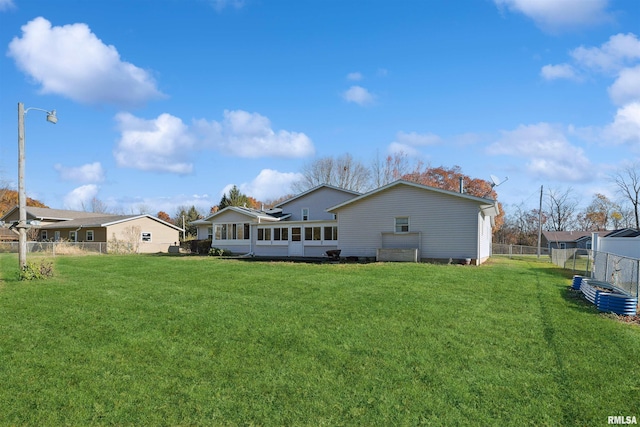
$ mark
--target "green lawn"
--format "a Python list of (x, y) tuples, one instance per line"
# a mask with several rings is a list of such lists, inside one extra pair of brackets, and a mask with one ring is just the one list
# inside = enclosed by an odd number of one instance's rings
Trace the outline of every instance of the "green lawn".
[(42, 281), (18, 282), (16, 256), (0, 254), (0, 421), (2, 425), (344, 425), (607, 425), (607, 416), (640, 416), (640, 328), (605, 317), (569, 291), (570, 275), (546, 262), (498, 259), (480, 267), (420, 264), (308, 264), (247, 262), (204, 257), (130, 256), (56, 257), (54, 278)]

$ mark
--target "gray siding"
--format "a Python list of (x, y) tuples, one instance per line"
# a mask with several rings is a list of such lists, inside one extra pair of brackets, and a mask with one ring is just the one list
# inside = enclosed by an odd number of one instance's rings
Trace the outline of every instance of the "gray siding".
[(337, 189), (325, 187), (321, 187), (313, 191), (290, 202), (286, 202), (281, 205), (283, 212), (291, 214), (290, 221), (302, 221), (301, 213), (303, 208), (308, 208), (310, 217), (309, 220), (329, 220), (333, 219), (333, 214), (326, 212), (327, 208), (340, 204), (357, 196)]
[[(400, 248), (418, 243), (420, 247), (420, 258), (469, 258), (478, 259), (479, 206), (477, 202), (455, 196), (404, 185), (399, 185), (337, 209), (339, 233), (338, 248), (342, 250), (341, 256), (354, 256), (375, 257), (377, 248), (383, 247), (383, 241), (391, 247)], [(394, 235), (395, 217), (409, 217), (409, 232), (417, 234), (401, 235)]]

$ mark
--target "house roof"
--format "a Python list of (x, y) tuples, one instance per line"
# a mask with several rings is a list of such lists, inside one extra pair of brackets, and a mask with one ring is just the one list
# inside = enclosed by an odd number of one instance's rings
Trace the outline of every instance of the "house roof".
[(181, 228), (148, 214), (144, 214), (142, 215), (112, 215), (93, 217), (78, 218), (56, 223), (41, 225), (41, 229), (79, 228), (96, 227), (106, 227), (120, 223), (142, 218), (148, 218), (180, 231), (182, 230)]
[(400, 185), (409, 186), (424, 190), (453, 196), (473, 201), (479, 204), (482, 211), (487, 215), (494, 217), (499, 214), (499, 209), (496, 201), (492, 199), (483, 198), (466, 194), (438, 188), (424, 185), (409, 181), (403, 180), (398, 180), (391, 183), (354, 198), (332, 207), (328, 208), (327, 211), (330, 212), (369, 197), (373, 195), (387, 190)]
[(596, 231), (598, 232), (590, 231), (543, 231), (542, 234), (548, 242), (576, 242), (583, 239), (590, 239), (593, 233), (597, 233), (600, 237), (604, 237), (612, 232), (609, 231)]
[(316, 191), (323, 188), (327, 188), (340, 191), (349, 194), (356, 196), (360, 196), (363, 194), (358, 192), (334, 186), (327, 184), (322, 184), (303, 192), (275, 205), (275, 207), (280, 207), (293, 201)]
[[(27, 215), (40, 220), (51, 220), (64, 221), (81, 218), (92, 218), (110, 216), (115, 216), (110, 214), (101, 213), (55, 209), (26, 206), (26, 211)], [(2, 218), (7, 218), (20, 208), (16, 206), (5, 214)]]
[(291, 215), (287, 214), (283, 215), (281, 212), (277, 212), (269, 213), (264, 211), (246, 207), (234, 206), (228, 206), (223, 209), (209, 216), (203, 220), (195, 221), (191, 223), (200, 224), (209, 224), (211, 220), (215, 217), (227, 212), (231, 211), (239, 213), (246, 216), (260, 220), (277, 221), (288, 218)]
[(608, 234), (607, 233), (606, 237), (639, 237), (640, 235), (640, 230), (633, 229), (629, 228), (623, 228), (625, 229), (620, 229), (612, 231)]

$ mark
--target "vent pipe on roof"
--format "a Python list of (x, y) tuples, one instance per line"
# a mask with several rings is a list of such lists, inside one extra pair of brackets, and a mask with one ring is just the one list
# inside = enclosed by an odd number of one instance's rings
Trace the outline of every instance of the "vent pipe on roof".
[(464, 192), (464, 181), (463, 177), (459, 177), (459, 191), (462, 195)]

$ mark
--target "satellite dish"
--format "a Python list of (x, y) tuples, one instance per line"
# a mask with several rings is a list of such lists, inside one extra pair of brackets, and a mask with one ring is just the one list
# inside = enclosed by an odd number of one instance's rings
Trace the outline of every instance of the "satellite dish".
[(505, 179), (501, 181), (499, 178), (494, 175), (490, 175), (490, 178), (492, 182), (491, 186), (492, 188), (500, 185), (508, 180), (508, 177), (505, 177)]

